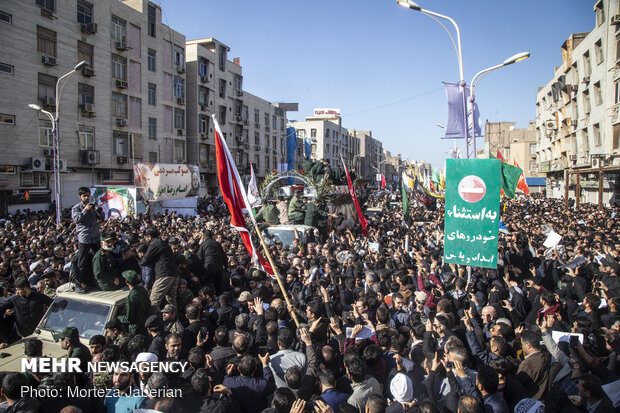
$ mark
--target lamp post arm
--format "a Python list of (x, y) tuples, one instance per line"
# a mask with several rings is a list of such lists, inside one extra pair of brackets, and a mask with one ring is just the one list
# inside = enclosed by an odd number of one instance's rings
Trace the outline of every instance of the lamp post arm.
[(485, 75), (492, 71), (500, 68), (506, 65), (503, 63), (485, 69), (479, 72), (473, 77), (471, 82), (470, 85), (472, 90), (471, 91), (471, 97), (474, 98), (475, 94), (475, 89), (477, 85), (477, 82)]
[(62, 94), (62, 89), (63, 91), (65, 84), (66, 86), (66, 80), (59, 89), (60, 84), (63, 79), (67, 78), (76, 72), (76, 70), (74, 69), (59, 78), (56, 83), (55, 94), (55, 100), (54, 102), (56, 107), (55, 112), (55, 118), (58, 119), (59, 115), (59, 99)]
[(464, 80), (464, 76), (463, 65), (462, 52), (461, 41), (460, 30), (457, 24), (453, 19), (448, 16), (444, 15), (424, 9), (421, 9), (420, 12), (447, 20), (454, 26), (457, 34), (457, 54), (459, 66), (459, 73), (461, 82), (465, 81)]
[(55, 120), (54, 116), (51, 112), (41, 109), (40, 112), (46, 115), (50, 120), (52, 125), (52, 129), (55, 130), (56, 123)]

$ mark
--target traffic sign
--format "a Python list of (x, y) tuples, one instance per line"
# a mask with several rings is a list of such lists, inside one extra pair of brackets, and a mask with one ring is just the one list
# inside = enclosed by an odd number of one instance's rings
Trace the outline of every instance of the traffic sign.
[(462, 264), (476, 267), (497, 268), (499, 218), (500, 184), (501, 162), (496, 159), (446, 159), (446, 180), (444, 230), (444, 262), (449, 263)]

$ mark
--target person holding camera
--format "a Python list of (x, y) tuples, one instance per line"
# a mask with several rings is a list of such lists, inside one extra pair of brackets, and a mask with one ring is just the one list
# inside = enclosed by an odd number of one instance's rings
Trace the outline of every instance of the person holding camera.
[(80, 202), (73, 206), (71, 212), (72, 221), (77, 225), (75, 229), (79, 245), (76, 262), (76, 267), (72, 268), (72, 272), (83, 289), (97, 288), (97, 284), (93, 276), (92, 263), (93, 254), (99, 250), (100, 246), (100, 234), (97, 217), (96, 205), (90, 202), (90, 189), (87, 187), (79, 187), (78, 192)]

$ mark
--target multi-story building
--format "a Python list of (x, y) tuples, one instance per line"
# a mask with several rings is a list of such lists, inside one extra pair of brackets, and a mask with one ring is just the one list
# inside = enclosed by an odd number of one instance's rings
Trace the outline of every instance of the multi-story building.
[(620, 119), (619, 115), (620, 99), (620, 7), (617, 1), (598, 0), (594, 5), (595, 28), (588, 33), (577, 33), (570, 36), (561, 47), (562, 64), (555, 68), (553, 79), (546, 85), (538, 90), (536, 104), (537, 163), (540, 171), (547, 175), (547, 195), (553, 197), (575, 197), (578, 201), (597, 202), (601, 193), (600, 203), (609, 202), (618, 192), (620, 184), (618, 173), (620, 162)]
[(515, 122), (486, 122), (485, 127), (485, 147), (491, 155), (496, 156), (499, 151), (506, 161), (512, 163), (516, 160), (519, 166), (523, 169), (526, 180), (530, 188), (530, 192), (541, 192), (545, 187), (545, 174), (538, 172), (539, 168), (536, 161), (537, 151), (535, 121), (530, 121), (528, 128), (515, 128)]
[(328, 159), (332, 167), (341, 166), (341, 155), (348, 166), (357, 166), (358, 158), (360, 157), (361, 143), (355, 136), (351, 136), (346, 128), (341, 126), (341, 118), (338, 111), (334, 110), (315, 109), (315, 115), (306, 117), (304, 121), (296, 121), (291, 124), (296, 130), (298, 139), (302, 140), (310, 138), (311, 142), (311, 158), (315, 160)]
[[(145, 0), (115, 0), (60, 2), (53, 0), (28, 0), (0, 3), (0, 35), (4, 45), (0, 51), (0, 139), (7, 150), (0, 154), (0, 214), (22, 208), (41, 208), (51, 201), (52, 175), (52, 125), (44, 114), (28, 108), (28, 104), (36, 104), (53, 113), (58, 108), (62, 207), (68, 207), (77, 201), (77, 187), (95, 184), (115, 184), (128, 185), (132, 183), (132, 162), (137, 161), (166, 162), (186, 162), (185, 51), (185, 37), (162, 23), (160, 6)], [(55, 101), (56, 82), (65, 74), (70, 72), (80, 61), (86, 61), (89, 67), (64, 79), (60, 101)]]
[(391, 152), (385, 149), (383, 150), (385, 162), (384, 165), (384, 174), (387, 182), (395, 183), (399, 181), (400, 177), (399, 173), (402, 172), (404, 165), (402, 161), (401, 154), (397, 154), (396, 156), (391, 156)]
[(361, 179), (371, 182), (375, 182), (377, 173), (383, 173), (383, 165), (385, 161), (382, 145), (382, 142), (372, 137), (372, 131), (367, 131), (349, 130), (349, 134), (360, 140), (360, 150), (359, 155), (361, 159), (360, 166), (360, 173)]

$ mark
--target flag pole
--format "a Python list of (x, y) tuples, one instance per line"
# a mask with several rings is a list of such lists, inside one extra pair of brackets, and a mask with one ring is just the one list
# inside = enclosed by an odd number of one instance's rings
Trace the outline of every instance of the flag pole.
[[(276, 266), (272, 259), (271, 255), (266, 246), (262, 235), (257, 225), (255, 225), (254, 228), (258, 236), (263, 249), (270, 264), (283, 295), (286, 303), (288, 307), (292, 306), (292, 305), (289, 299), (287, 291), (285, 287), (282, 282)], [(292, 317), (297, 327), (299, 327), (299, 322), (295, 311), (290, 311)]]

